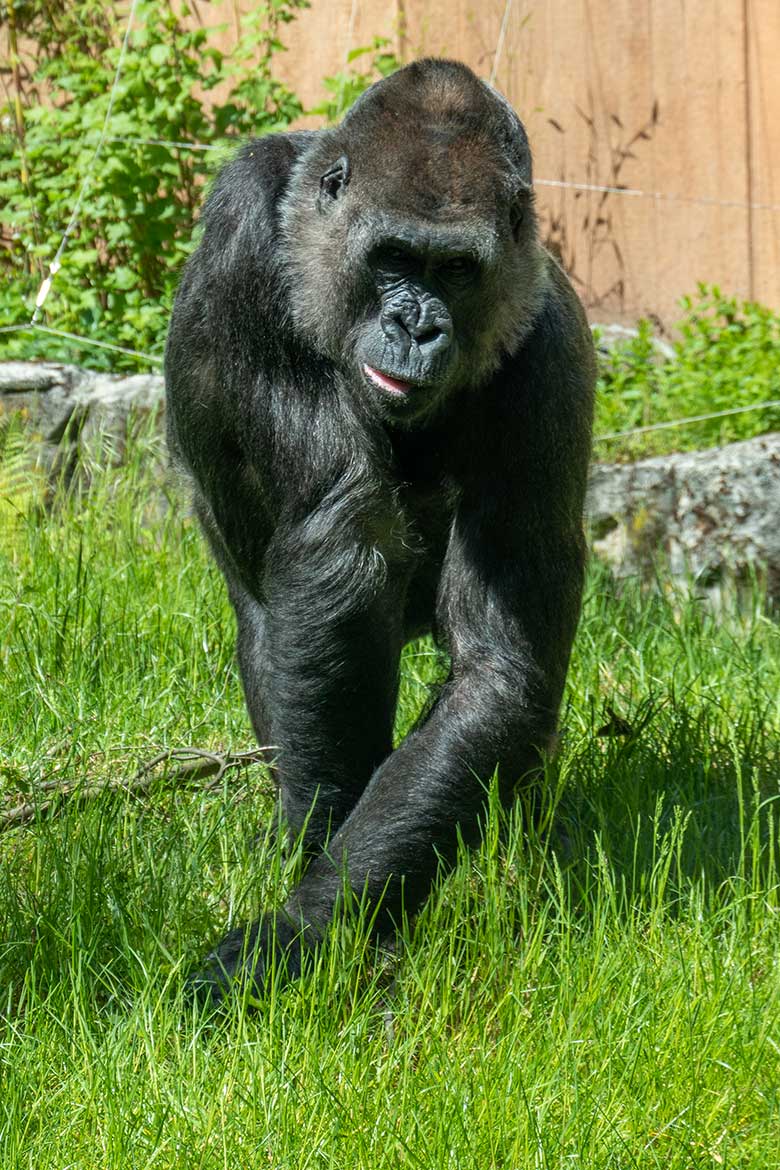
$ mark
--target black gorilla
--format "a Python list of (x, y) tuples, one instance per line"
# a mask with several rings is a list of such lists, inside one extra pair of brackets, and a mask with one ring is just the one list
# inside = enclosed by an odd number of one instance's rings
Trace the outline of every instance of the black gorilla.
[[(271, 918), (228, 935), (195, 978), (196, 991), (217, 997), (235, 981), (261, 987), (271, 958), (298, 972), (303, 951), (326, 930), (345, 879), (371, 903), (380, 933), (426, 898), (440, 858), (453, 858), (458, 833), (475, 840), (487, 782), (498, 765), (502, 798), (535, 767), (553, 735), (579, 610), (585, 557), (582, 514), (590, 438), (595, 361), (585, 316), (565, 275), (540, 245), (533, 208), (530, 153), (523, 126), (506, 102), (461, 63), (423, 59), (369, 88), (336, 129), (275, 135), (249, 143), (221, 172), (204, 208), (202, 241), (188, 264), (175, 303), (165, 358), (171, 448), (193, 480), (197, 511), (225, 577), (237, 618), (239, 664), (251, 720), (259, 742), (280, 745), (276, 769), (291, 830), (304, 830), (311, 863), (285, 906)], [(395, 751), (391, 742), (401, 648), (408, 639), (430, 629), (452, 657), (449, 678), (427, 716)]]

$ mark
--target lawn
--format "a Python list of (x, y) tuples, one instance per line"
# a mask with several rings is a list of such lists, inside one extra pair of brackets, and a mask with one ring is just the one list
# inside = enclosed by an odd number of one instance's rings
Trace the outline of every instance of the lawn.
[[(143, 793), (115, 789), (164, 748), (196, 747), (224, 752), (253, 746), (233, 659), (233, 621), (220, 578), (173, 483), (160, 486), (156, 440), (140, 439), (125, 469), (94, 469), (90, 496), (57, 499), (50, 514), (35, 508), (36, 480), (4, 507), (0, 562), (0, 799), (6, 811), (76, 785), (77, 795), (0, 836), (0, 1165), (4, 1170), (267, 1167), (276, 1170), (616, 1168), (780, 1167), (780, 627), (764, 611), (759, 593), (716, 614), (660, 577), (655, 593), (616, 587), (593, 565), (567, 691), (561, 752), (536, 800), (526, 793), (508, 819), (491, 808), (482, 850), (462, 857), (390, 953), (369, 945), (355, 920), (343, 923), (301, 984), (273, 989), (260, 1008), (205, 1021), (181, 1002), (183, 974), (227, 928), (278, 899), (296, 864), (280, 847), (271, 780), (261, 764), (186, 782), (164, 765)], [(404, 657), (399, 733), (415, 718), (443, 664), (428, 643), (418, 643)]]

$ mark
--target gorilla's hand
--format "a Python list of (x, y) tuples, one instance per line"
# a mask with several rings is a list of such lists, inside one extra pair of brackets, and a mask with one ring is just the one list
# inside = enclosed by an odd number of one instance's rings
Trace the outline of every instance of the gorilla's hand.
[(201, 968), (189, 975), (186, 984), (186, 994), (201, 1007), (213, 1006), (231, 996), (249, 994), (251, 998), (261, 997), (274, 981), (285, 982), (300, 976), (306, 948), (301, 926), (278, 912), (272, 915), (267, 915), (251, 925), (237, 928), (226, 935), (214, 951), (209, 954)]

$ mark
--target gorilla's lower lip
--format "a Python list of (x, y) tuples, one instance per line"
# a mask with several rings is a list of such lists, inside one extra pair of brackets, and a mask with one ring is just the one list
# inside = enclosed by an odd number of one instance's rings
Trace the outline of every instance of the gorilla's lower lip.
[(413, 387), (412, 383), (399, 380), (381, 372), (367, 364), (363, 364), (363, 371), (374, 384), (394, 395), (401, 397), (406, 396)]

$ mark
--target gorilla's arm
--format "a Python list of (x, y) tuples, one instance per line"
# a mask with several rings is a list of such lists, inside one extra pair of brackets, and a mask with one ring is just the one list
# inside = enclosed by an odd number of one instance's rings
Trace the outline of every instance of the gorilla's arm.
[[(257, 453), (267, 451), (272, 429), (273, 386), (282, 394), (289, 385), (308, 390), (318, 371), (309, 371), (289, 343), (289, 293), (280, 273), (280, 237), (279, 206), (289, 185), (290, 173), (316, 133), (303, 131), (269, 136), (249, 143), (221, 170), (209, 194), (200, 222), (201, 240), (187, 264), (175, 300), (166, 346), (165, 365), (168, 442), (173, 457), (187, 468), (215, 516), (221, 530), (230, 529), (230, 541), (240, 553), (248, 540), (248, 558), (261, 556), (248, 522), (255, 517), (235, 505), (243, 490), (242, 473)], [(284, 465), (276, 470), (280, 477), (288, 472)]]
[(329, 920), (341, 881), (340, 868), (345, 861), (351, 887), (360, 895), (365, 888), (373, 904), (382, 902), (376, 924), (381, 929), (398, 920), (402, 896), (406, 911), (413, 912), (428, 893), (439, 859), (454, 859), (458, 827), (466, 843), (475, 843), (487, 785), (498, 763), (502, 799), (509, 799), (513, 785), (539, 765), (539, 751), (548, 747), (554, 730), (577, 613), (578, 589), (584, 562), (581, 536), (575, 532), (542, 547), (529, 544), (517, 550), (523, 562), (485, 576), (490, 519), (482, 510), (458, 519), (449, 568), (451, 587), (444, 604), (459, 615), (451, 676), (428, 717), (379, 767), (352, 813), (329, 844), (326, 855), (315, 860), (287, 906), (290, 916), (321, 929)]

